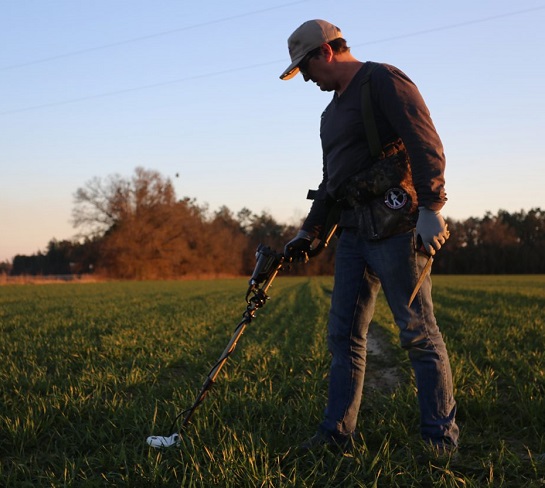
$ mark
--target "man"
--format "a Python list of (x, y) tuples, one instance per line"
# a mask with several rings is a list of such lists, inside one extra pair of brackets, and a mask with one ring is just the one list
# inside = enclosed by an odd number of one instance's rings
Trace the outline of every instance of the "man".
[[(448, 354), (433, 312), (429, 269), (424, 270), (428, 260), (448, 240), (449, 232), (440, 211), (446, 200), (444, 185), (445, 159), (441, 142), (419, 91), (409, 78), (397, 68), (385, 64), (360, 62), (350, 52), (339, 28), (323, 20), (311, 20), (301, 25), (288, 39), (291, 63), (279, 78), (286, 80), (300, 72), (306, 81), (313, 81), (322, 91), (333, 92), (333, 98), (322, 115), (320, 131), (323, 154), (323, 179), (313, 197), (314, 201), (309, 213), (296, 237), (286, 244), (283, 254), (289, 259), (307, 261), (312, 242), (324, 228), (328, 214), (340, 205), (339, 236), (336, 253), (335, 282), (328, 322), (328, 347), (332, 355), (327, 408), (317, 433), (300, 447), (307, 449), (329, 444), (347, 446), (354, 437), (363, 388), (366, 359), (366, 339), (378, 292), (382, 288), (400, 331), (401, 344), (408, 352), (417, 382), (422, 438), (441, 454), (453, 452), (458, 442), (458, 428), (455, 421), (456, 409)], [(397, 166), (406, 164), (403, 175), (396, 180), (387, 167), (393, 160)], [(423, 270), (425, 278), (413, 302), (409, 307), (411, 294)], [(373, 129), (380, 140), (379, 155), (373, 147)], [(364, 84), (370, 89), (370, 99), (362, 99)], [(365, 112), (370, 110), (373, 114), (365, 120)]]

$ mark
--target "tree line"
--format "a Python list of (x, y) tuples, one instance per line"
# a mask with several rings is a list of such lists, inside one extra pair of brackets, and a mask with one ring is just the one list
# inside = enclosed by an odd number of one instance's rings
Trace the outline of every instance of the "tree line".
[[(246, 276), (251, 274), (255, 264), (255, 251), (260, 242), (281, 253), (284, 244), (295, 235), (299, 226), (279, 223), (267, 212), (256, 214), (245, 208), (235, 214), (225, 206), (213, 212), (193, 199), (176, 197), (172, 181), (156, 171), (137, 168), (131, 178), (112, 175), (104, 179), (94, 177), (74, 193), (73, 225), (81, 231), (76, 240), (50, 240), (45, 251), (29, 256), (17, 255), (9, 266), (5, 262), (0, 270), (15, 275), (50, 275), (94, 273), (108, 278), (123, 279), (173, 279), (183, 277)], [(470, 274), (545, 273), (545, 211), (534, 209), (512, 213), (502, 210), (495, 215), (488, 213), (482, 218), (471, 218), (461, 221), (446, 219), (452, 235), (435, 259), (434, 273)], [(329, 248), (306, 265), (293, 265), (290, 274), (316, 275), (333, 273), (335, 242), (334, 238)]]

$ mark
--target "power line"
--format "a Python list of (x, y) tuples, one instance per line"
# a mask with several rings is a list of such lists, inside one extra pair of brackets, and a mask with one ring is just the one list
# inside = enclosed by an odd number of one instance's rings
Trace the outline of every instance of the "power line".
[(396, 40), (437, 32), (444, 31), (490, 21), (522, 14), (545, 9), (545, 5), (511, 12), (482, 18), (434, 28), (418, 31), (411, 33), (403, 34), (373, 41), (369, 41), (353, 45), (355, 47), (366, 45), (376, 44)]
[[(258, 64), (202, 74), (161, 82), (92, 95), (61, 101), (32, 106), (0, 112), (0, 115), (4, 115), (18, 113), (51, 107), (65, 105), (89, 100), (102, 98), (175, 84), (192, 80), (205, 78), (254, 69), (275, 64), (284, 63), (286, 59), (282, 59)], [(499, 19), (545, 9), (545, 5), (537, 7), (482, 18), (415, 32), (362, 43), (354, 44), (353, 47), (357, 47), (365, 45), (375, 44), (447, 30), (491, 21)], [(249, 15), (249, 13), (231, 17), (231, 19)], [(290, 4), (285, 4), (284, 6), (302, 3), (301, 1)], [(220, 21), (211, 21), (206, 24), (212, 24)], [(268, 10), (281, 7), (273, 7)], [(123, 43), (132, 41), (121, 41)]]
[(248, 70), (279, 63), (279, 60), (248, 66), (229, 69), (221, 71), (206, 73), (198, 75), (145, 85), (136, 87), (118, 90), (99, 94), (86, 96), (62, 101), (54, 102), (17, 109), (0, 112), (0, 115), (19, 113), (39, 109), (57, 106), (65, 105), (73, 103), (112, 96), (148, 89), (175, 84), (192, 80), (206, 78), (214, 76), (218, 76), (230, 73)]
[(83, 49), (60, 54), (26, 62), (0, 67), (0, 71), (4, 71), (33, 65), (92, 52), (151, 39), (208, 26), (226, 22), (275, 10), (293, 6), (299, 4), (308, 2), (313, 0), (298, 0), (298, 1), (235, 15), (192, 25), (169, 30), (147, 35), (124, 40), (98, 46)]

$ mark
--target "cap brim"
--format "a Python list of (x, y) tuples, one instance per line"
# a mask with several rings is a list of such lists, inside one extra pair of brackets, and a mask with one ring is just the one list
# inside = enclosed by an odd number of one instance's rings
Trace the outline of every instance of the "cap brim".
[(305, 57), (306, 53), (304, 53), (304, 54), (300, 56), (290, 64), (286, 70), (280, 75), (280, 79), (284, 80), (288, 80), (296, 76), (299, 71), (298, 65), (302, 60)]
[(281, 80), (288, 80), (294, 77), (298, 74), (299, 70), (299, 69), (297, 66), (290, 70), (286, 70), (280, 77)]

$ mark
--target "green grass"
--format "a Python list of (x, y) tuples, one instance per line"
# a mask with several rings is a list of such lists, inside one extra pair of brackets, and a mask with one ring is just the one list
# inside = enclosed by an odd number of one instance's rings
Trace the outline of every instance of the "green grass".
[(392, 344), (392, 353), (405, 381), (393, 392), (366, 391), (360, 415), (358, 448), (352, 456), (340, 456), (326, 451), (310, 456), (297, 456), (293, 448), (314, 432), (324, 407), (329, 359), (324, 336), (332, 279), (281, 277), (270, 288), (271, 299), (250, 325), (184, 435), (182, 448), (160, 451), (148, 448), (144, 439), (150, 434), (167, 434), (174, 416), (192, 404), (209, 370), (224, 349), (245, 309), (246, 279), (184, 282), (130, 282), (75, 284), (16, 285), (0, 286), (0, 487), (120, 486), (331, 487), (530, 487), (545, 486), (545, 461), (537, 458), (545, 449), (545, 276), (435, 276), (434, 295), (437, 318), (450, 351), (461, 430), (461, 449), (458, 459), (445, 463), (419, 462), (418, 410), (409, 362), (397, 344), (397, 332), (383, 297), (379, 300), (374, 324)]

